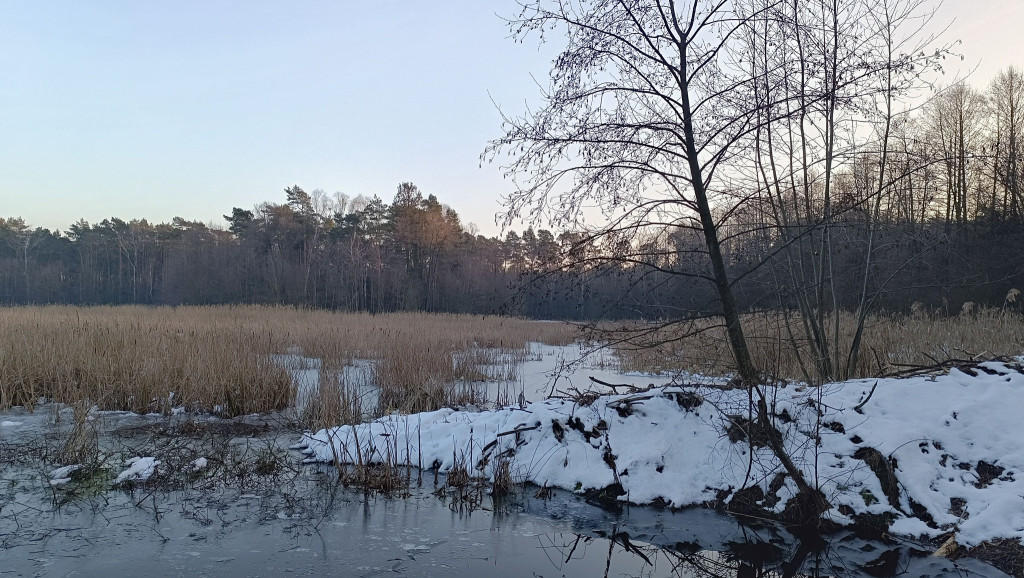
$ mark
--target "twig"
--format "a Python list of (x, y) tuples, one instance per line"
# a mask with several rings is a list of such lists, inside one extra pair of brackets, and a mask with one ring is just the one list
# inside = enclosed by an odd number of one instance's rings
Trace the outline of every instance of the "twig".
[(614, 384), (600, 380), (592, 376), (588, 376), (589, 380), (595, 383), (603, 386), (608, 387), (617, 392), (617, 388), (627, 388), (630, 393), (635, 393), (642, 390), (642, 388), (629, 384)]
[(501, 437), (509, 435), (517, 434), (521, 432), (539, 429), (541, 427), (539, 423), (538, 425), (530, 426), (519, 427), (512, 430), (507, 431), (496, 434), (495, 438), (496, 437)]
[(484, 446), (482, 450), (482, 454), (486, 454), (499, 442), (498, 438), (509, 435), (518, 434), (525, 431), (529, 431), (538, 429), (542, 426), (539, 424), (531, 426), (520, 427), (507, 431), (496, 434), (494, 439)]
[(871, 398), (879, 382), (876, 380), (866, 398), (853, 408), (857, 413), (863, 414), (862, 409)]
[(636, 396), (608, 402), (606, 405), (609, 407), (625, 404), (631, 404), (636, 403), (661, 396), (652, 394), (650, 395)]
[(941, 361), (936, 361), (933, 357), (925, 355), (935, 363), (931, 365), (905, 364), (893, 363), (890, 364), (895, 367), (903, 367), (908, 368), (884, 375), (881, 377), (910, 377), (920, 375), (928, 374), (952, 368), (971, 368), (976, 367), (981, 363), (992, 361), (998, 362), (1006, 364), (1013, 363), (1014, 359), (1003, 356), (996, 356), (985, 359), (966, 359), (952, 358)]

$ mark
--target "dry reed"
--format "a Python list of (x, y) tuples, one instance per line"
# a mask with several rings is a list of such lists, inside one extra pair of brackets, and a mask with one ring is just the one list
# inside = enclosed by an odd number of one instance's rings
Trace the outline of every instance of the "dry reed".
[[(974, 309), (954, 316), (933, 315), (920, 310), (909, 316), (881, 314), (870, 316), (865, 323), (862, 350), (856, 367), (850, 378), (871, 377), (887, 373), (908, 365), (930, 365), (942, 360), (979, 356), (1016, 356), (1024, 353), (1024, 315), (1005, 309)], [(733, 359), (723, 327), (710, 320), (675, 325), (666, 330), (649, 333), (650, 327), (635, 325), (627, 327), (634, 337), (629, 342), (615, 346), (622, 370), (659, 372), (686, 371), (707, 375), (721, 375), (733, 371)], [(768, 313), (745, 315), (742, 321), (756, 366), (777, 377), (797, 381), (806, 379), (805, 372), (813, 374), (813, 356), (810, 344), (801, 338), (803, 329), (798, 316)], [(853, 314), (845, 313), (840, 316), (839, 338), (843, 361), (853, 336), (855, 321)], [(833, 327), (829, 323), (826, 333), (833, 336)]]
[(518, 487), (512, 473), (512, 459), (506, 453), (499, 453), (494, 457), (493, 469), (492, 496), (497, 497), (505, 496), (514, 494)]
[[(274, 355), (290, 352), (321, 360), (321, 367), (336, 370), (357, 359), (379, 360), (373, 374), (379, 387), (392, 390), (381, 398), (389, 408), (407, 411), (473, 400), (471, 392), (457, 383), (490, 377), (473, 350), (504, 352), (524, 351), (530, 340), (559, 345), (573, 342), (577, 330), (567, 325), (497, 317), (411, 313), (376, 315), (256, 306), (184, 307), (89, 307), (47, 306), (0, 308), (0, 410), (14, 405), (33, 406), (42, 398), (68, 403), (91, 398), (102, 409), (122, 409), (140, 412), (169, 411), (172, 405), (236, 415), (287, 408), (296, 395), (289, 371), (274, 361)], [(351, 387), (337, 387), (338, 403), (313, 419), (321, 424), (353, 420), (352, 413), (363, 414)], [(334, 390), (324, 389), (315, 393), (327, 407), (334, 403)]]

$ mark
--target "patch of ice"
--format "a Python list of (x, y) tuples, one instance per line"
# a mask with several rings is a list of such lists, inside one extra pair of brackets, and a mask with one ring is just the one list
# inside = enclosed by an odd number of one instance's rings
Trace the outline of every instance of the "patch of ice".
[(22, 425), (23, 422), (19, 422), (6, 420), (1, 422), (0, 423), (0, 427), (14, 427)]

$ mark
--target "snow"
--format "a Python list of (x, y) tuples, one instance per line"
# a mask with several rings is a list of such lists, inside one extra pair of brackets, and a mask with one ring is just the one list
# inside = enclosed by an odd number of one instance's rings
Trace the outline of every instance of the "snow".
[(114, 486), (129, 480), (136, 481), (144, 481), (150, 478), (155, 472), (157, 467), (161, 462), (153, 457), (141, 457), (137, 456), (129, 459), (124, 463), (128, 468), (120, 473), (114, 481)]
[(75, 464), (62, 467), (55, 469), (50, 472), (50, 478), (64, 478), (69, 476), (69, 474), (82, 468), (82, 464)]
[(19, 422), (15, 421), (6, 420), (1, 422), (0, 423), (0, 427), (14, 427), (22, 425), (23, 422)]
[(75, 464), (58, 468), (51, 471), (49, 475), (50, 479), (49, 484), (55, 487), (69, 483), (71, 480), (70, 474), (82, 468), (82, 464)]
[[(413, 415), (388, 415), (370, 423), (307, 433), (299, 445), (312, 462), (378, 460), (390, 451), (400, 462), (448, 471), (458, 462), (472, 466), (478, 474), (492, 479), (495, 455), (509, 454), (515, 480), (579, 491), (605, 488), (617, 482), (626, 493), (618, 499), (638, 504), (660, 502), (679, 507), (715, 500), (719, 493), (757, 485), (765, 491), (782, 468), (769, 449), (731, 442), (724, 431), (735, 417), (750, 415), (747, 390), (723, 390), (685, 375), (686, 386), (671, 384), (671, 377), (636, 374), (626, 376), (583, 366), (559, 377), (555, 390), (583, 389), (591, 374), (606, 382), (658, 385), (645, 393), (605, 395), (585, 407), (569, 399), (538, 399), (551, 392), (554, 362), (548, 359), (522, 371), (522, 390), (531, 401), (525, 408), (472, 411), (443, 410)], [(901, 535), (932, 536), (955, 530), (959, 544), (970, 546), (992, 538), (1024, 538), (1024, 446), (1021, 442), (1020, 412), (1024, 405), (1024, 375), (1019, 365), (988, 362), (972, 375), (955, 369), (946, 375), (831, 383), (818, 388), (797, 386), (767, 389), (766, 396), (787, 449), (808, 480), (815, 481), (834, 507), (827, 515), (841, 524), (853, 521), (845, 513), (892, 513), (897, 519), (890, 531)], [(898, 507), (890, 505), (875, 474), (862, 459), (853, 458), (859, 448), (874, 448), (893, 463), (901, 487)], [(788, 476), (772, 509), (780, 513), (797, 489)], [(930, 525), (912, 515), (911, 500), (926, 509), (935, 522)], [(679, 402), (699, 395), (700, 406)], [(853, 410), (870, 396), (860, 413)], [(953, 506), (962, 499), (962, 512)]]
[(191, 467), (192, 471), (198, 471), (206, 468), (208, 464), (208, 460), (204, 457), (200, 457), (195, 460), (191, 463)]

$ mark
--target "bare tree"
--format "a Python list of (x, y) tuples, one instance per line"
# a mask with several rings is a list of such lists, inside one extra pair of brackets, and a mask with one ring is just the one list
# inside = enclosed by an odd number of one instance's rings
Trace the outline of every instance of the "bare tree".
[[(525, 215), (580, 227), (580, 213), (588, 204), (601, 208), (606, 223), (591, 229), (586, 242), (600, 236), (615, 244), (621, 234), (634, 236), (653, 226), (700, 232), (711, 272), (695, 274), (710, 281), (715, 288), (738, 375), (751, 394), (751, 410), (765, 430), (772, 433), (766, 392), (757, 385), (760, 375), (748, 348), (720, 237), (724, 222), (752, 197), (735, 189), (730, 175), (739, 160), (750, 158), (745, 146), (753, 133), (776, 113), (791, 114), (786, 108), (763, 108), (756, 96), (758, 79), (742, 66), (746, 52), (741, 41), (747, 27), (783, 4), (779, 1), (753, 2), (649, 0), (559, 1), (539, 0), (524, 6), (519, 18), (511, 23), (516, 37), (565, 31), (567, 46), (554, 63), (542, 108), (520, 117), (506, 117), (506, 135), (492, 142), (485, 153), (492, 158), (504, 151), (513, 156), (506, 170), (520, 187), (508, 199), (507, 221)], [(793, 462), (779, 436), (769, 433), (767, 443), (797, 487), (803, 521), (811, 522), (830, 507), (822, 493), (808, 483), (800, 467)]]
[(721, 174), (736, 155), (741, 142), (755, 127), (757, 109), (751, 107), (752, 79), (734, 66), (728, 50), (751, 17), (726, 1), (627, 0), (554, 2), (542, 0), (525, 4), (510, 28), (517, 38), (565, 32), (566, 48), (555, 61), (542, 108), (518, 117), (505, 116), (506, 135), (490, 144), (484, 155), (492, 159), (504, 151), (513, 156), (506, 169), (519, 188), (507, 198), (507, 222), (522, 216), (584, 230), (583, 208), (594, 205), (603, 212), (603, 224), (587, 229), (593, 239), (656, 226), (700, 231), (711, 271), (696, 274), (714, 284), (739, 377), (751, 383), (760, 375), (749, 353), (719, 234), (721, 223), (715, 209), (738, 201)]
[(992, 83), (988, 92), (993, 116), (995, 133), (991, 146), (994, 160), (994, 183), (991, 202), (993, 211), (997, 209), (999, 204), (996, 195), (996, 185), (1003, 188), (1002, 213), (1006, 218), (1019, 218), (1024, 212), (1024, 139), (1024, 73), (1012, 66), (1000, 73)]
[(941, 160), (944, 171), (946, 196), (945, 209), (945, 220), (948, 230), (953, 224), (962, 226), (971, 216), (971, 190), (979, 189), (977, 180), (980, 176), (978, 158), (981, 153), (986, 108), (983, 95), (963, 81), (945, 89), (931, 102), (928, 113), (929, 140), (935, 148), (935, 155)]
[[(938, 54), (921, 48), (932, 40), (915, 37), (928, 14), (926, 0), (831, 0), (815, 2), (789, 0), (764, 11), (765, 17), (756, 19), (745, 39), (749, 46), (751, 75), (758, 79), (756, 97), (763, 111), (753, 147), (756, 170), (750, 178), (777, 233), (780, 294), (784, 323), (794, 348), (798, 341), (810, 344), (810, 357), (804, 376), (811, 381), (848, 377), (859, 362), (863, 324), (874, 300), (869, 292), (877, 246), (877, 228), (896, 179), (892, 157), (894, 125), (904, 122), (908, 112), (897, 110), (898, 99), (920, 85), (919, 73), (933, 65)], [(843, 324), (837, 234), (848, 240), (860, 236), (864, 255), (857, 277), (860, 288), (852, 332), (840, 331)], [(799, 313), (792, 323), (788, 315), (790, 306)], [(802, 327), (799, 340), (790, 327)], [(846, 332), (853, 335), (844, 343)]]
[(16, 253), (22, 269), (24, 288), (24, 300), (26, 304), (31, 302), (30, 277), (29, 271), (30, 255), (32, 251), (38, 244), (41, 238), (37, 230), (27, 225), (23, 218), (18, 217), (5, 220), (0, 219), (0, 226), (5, 226), (10, 232), (8, 239), (8, 244)]
[[(816, 374), (833, 378), (858, 361), (859, 335), (845, 354), (840, 346), (834, 232), (841, 214), (857, 206), (868, 224), (863, 276), (871, 274), (876, 224), (889, 188), (890, 138), (896, 99), (917, 84), (917, 75), (935, 56), (922, 53), (913, 34), (922, 24), (924, 0), (537, 0), (525, 4), (510, 28), (517, 39), (537, 34), (542, 41), (563, 33), (566, 46), (554, 62), (541, 107), (520, 116), (505, 116), (505, 135), (489, 144), (484, 158), (510, 155), (506, 170), (518, 187), (507, 199), (506, 223), (521, 217), (583, 228), (585, 208), (601, 209), (599, 224), (586, 226), (587, 242), (603, 238), (605, 247), (627, 247), (614, 252), (627, 262), (641, 262), (627, 239), (648, 237), (648, 229), (699, 232), (709, 270), (693, 273), (713, 284), (739, 378), (749, 386), (758, 421), (766, 425), (770, 419), (758, 369), (747, 345), (726, 253), (728, 244), (753, 235), (762, 239), (770, 258), (779, 253), (786, 260), (790, 283), (786, 291), (795, 297), (806, 334), (814, 345)], [(807, 515), (814, 518), (829, 505), (788, 456), (780, 440), (769, 439), (769, 445), (797, 486)], [(874, 173), (860, 199), (837, 197), (840, 169), (863, 155), (866, 146)], [(866, 279), (859, 300), (861, 327), (870, 303)], [(876, 127), (864, 137), (862, 126)]]

